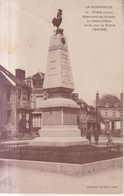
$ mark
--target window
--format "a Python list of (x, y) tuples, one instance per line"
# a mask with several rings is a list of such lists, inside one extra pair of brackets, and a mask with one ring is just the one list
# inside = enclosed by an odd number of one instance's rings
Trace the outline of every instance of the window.
[(29, 129), (29, 117), (30, 117), (28, 112), (27, 114), (26, 112), (26, 128)]
[(27, 94), (24, 90), (23, 93), (23, 98), (21, 99), (26, 100), (27, 100)]
[(109, 107), (109, 103), (105, 103), (105, 107)]
[(108, 116), (108, 112), (106, 110), (105, 112), (105, 116)]
[(104, 110), (100, 110), (100, 113), (103, 117), (105, 115), (105, 111)]
[(121, 128), (121, 122), (119, 121), (115, 121), (115, 126), (116, 130)]
[(11, 110), (7, 110), (7, 123), (11, 122)]
[(18, 114), (19, 122), (22, 118), (22, 113), (20, 113)]
[(87, 110), (90, 111), (89, 107), (87, 107)]
[(115, 111), (113, 111), (113, 116), (115, 116)]
[(114, 103), (114, 107), (118, 107), (118, 103)]
[(21, 89), (18, 89), (18, 99), (21, 99)]
[(19, 124), (19, 132), (30, 132), (30, 114), (28, 113), (20, 112), (18, 115), (19, 122), (18, 126)]
[(31, 87), (31, 81), (29, 80), (25, 82), (27, 83), (27, 85)]
[(6, 97), (8, 102), (10, 102), (10, 100), (11, 90), (9, 89), (8, 88), (6, 96), (7, 95), (7, 97)]
[(27, 92), (27, 99), (29, 102), (30, 98), (30, 92)]
[(37, 114), (39, 115), (33, 115), (33, 127), (41, 127), (41, 114)]
[(120, 112), (118, 110), (116, 113), (116, 117), (120, 117)]

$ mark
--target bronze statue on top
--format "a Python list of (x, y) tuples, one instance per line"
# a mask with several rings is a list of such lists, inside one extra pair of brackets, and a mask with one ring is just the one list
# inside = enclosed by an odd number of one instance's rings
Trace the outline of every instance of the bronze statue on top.
[(57, 18), (53, 18), (52, 22), (54, 27), (55, 25), (57, 27), (56, 34), (61, 33), (59, 34), (63, 34), (63, 29), (60, 29), (59, 27), (62, 22), (62, 10), (60, 9), (58, 9)]

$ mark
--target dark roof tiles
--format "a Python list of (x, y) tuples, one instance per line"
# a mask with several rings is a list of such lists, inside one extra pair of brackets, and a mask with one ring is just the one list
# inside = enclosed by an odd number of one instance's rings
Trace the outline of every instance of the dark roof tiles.
[(109, 94), (107, 94), (103, 95), (103, 96), (99, 98), (99, 101), (97, 105), (99, 107), (105, 107), (105, 103), (109, 103), (109, 107), (113, 107), (114, 105), (114, 103), (118, 103), (118, 106), (121, 107), (122, 107), (122, 101), (120, 100), (119, 99), (117, 96)]
[(0, 66), (0, 71), (1, 71), (7, 76), (14, 82), (18, 85), (20, 85), (27, 88), (31, 88), (23, 82), (21, 81), (15, 76), (7, 70), (1, 65)]

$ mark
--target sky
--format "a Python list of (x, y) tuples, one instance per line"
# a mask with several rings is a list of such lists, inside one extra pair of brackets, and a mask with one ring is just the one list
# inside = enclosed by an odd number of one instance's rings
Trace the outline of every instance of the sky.
[[(94, 101), (96, 92), (98, 91), (100, 95), (109, 94), (117, 95), (119, 98), (122, 91), (122, 64), (123, 60), (122, 53), (122, 1), (120, 0), (54, 0), (0, 0), (0, 22), (1, 26), (0, 35), (0, 64), (14, 74), (16, 68), (24, 69), (26, 72), (26, 77), (33, 75), (39, 71), (45, 73), (46, 67), (49, 44), (50, 37), (55, 29), (52, 25), (52, 19), (56, 16), (58, 8), (63, 10), (63, 20), (60, 27), (64, 29), (64, 35), (67, 38), (68, 48), (75, 87), (74, 93), (79, 93), (79, 98), (83, 99), (86, 103), (91, 105)], [(90, 6), (93, 5), (102, 5), (113, 6), (113, 12), (115, 16), (114, 22), (115, 26), (108, 28), (108, 31), (92, 31), (90, 27), (85, 27), (86, 21), (83, 17), (87, 10), (86, 6)], [(101, 9), (97, 9), (97, 11), (101, 11)]]

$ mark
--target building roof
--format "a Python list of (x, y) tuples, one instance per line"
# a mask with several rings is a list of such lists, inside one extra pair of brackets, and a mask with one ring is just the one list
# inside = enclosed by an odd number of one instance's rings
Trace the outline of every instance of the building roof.
[(96, 111), (93, 105), (89, 105), (81, 99), (77, 99), (75, 102), (79, 105), (81, 105), (81, 107), (87, 109), (88, 112), (96, 112)]
[(44, 78), (45, 74), (41, 72), (38, 72), (32, 76), (28, 76), (26, 79), (26, 80), (29, 79), (33, 79), (33, 87), (36, 88), (43, 88), (43, 86)]
[(122, 102), (117, 96), (109, 94), (107, 94), (103, 95), (102, 97), (100, 97), (98, 102), (97, 107), (105, 107), (105, 103), (109, 103), (109, 107), (113, 107), (114, 105), (114, 103), (118, 103), (118, 107), (122, 107)]
[(81, 99), (77, 99), (76, 102), (78, 105), (81, 105), (82, 103), (83, 107), (88, 107), (88, 104)]
[(96, 108), (92, 105), (87, 106), (89, 107), (90, 112), (96, 112)]
[(27, 88), (31, 88), (23, 82), (21, 81), (15, 76), (7, 70), (1, 65), (0, 66), (0, 71), (2, 72), (14, 82), (18, 85), (20, 85)]
[(34, 87), (37, 88), (43, 88), (43, 83), (45, 74), (41, 72), (40, 72), (36, 73), (36, 74), (32, 76), (35, 80), (35, 82)]
[(14, 85), (6, 78), (4, 74), (0, 71), (0, 84), (4, 84), (8, 86), (14, 86), (12, 87), (16, 86)]

